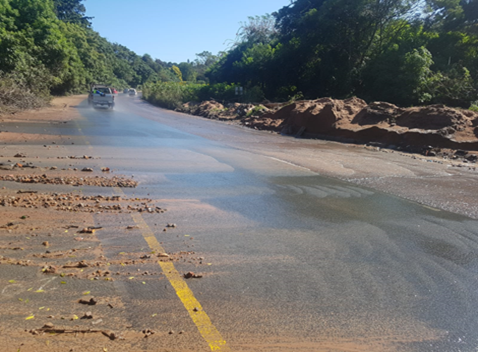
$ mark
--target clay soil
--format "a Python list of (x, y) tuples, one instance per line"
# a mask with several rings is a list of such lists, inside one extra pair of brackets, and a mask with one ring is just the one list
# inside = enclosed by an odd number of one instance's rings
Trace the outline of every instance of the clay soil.
[(314, 100), (300, 101), (288, 104), (275, 104), (266, 102), (262, 104), (231, 104), (223, 105), (215, 101), (207, 101), (200, 103), (188, 103), (178, 110), (211, 119), (236, 121), (245, 126), (259, 130), (264, 130), (305, 137), (313, 137), (355, 143), (376, 143), (383, 147), (418, 152), (435, 150), (434, 154), (443, 149), (478, 151), (478, 113), (467, 110), (450, 108), (443, 105), (434, 105), (422, 107), (403, 108), (384, 102), (373, 102), (369, 104), (358, 98), (339, 100), (328, 98)]

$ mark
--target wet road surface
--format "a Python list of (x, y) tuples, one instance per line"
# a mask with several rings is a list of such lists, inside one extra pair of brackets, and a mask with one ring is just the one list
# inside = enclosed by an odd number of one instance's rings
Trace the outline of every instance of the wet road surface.
[[(120, 96), (115, 111), (92, 110), (83, 105), (78, 107), (84, 119), (65, 124), (43, 125), (29, 124), (21, 128), (27, 132), (75, 136), (75, 145), (64, 145), (71, 155), (88, 154), (101, 157), (96, 166), (107, 166), (117, 174), (129, 176), (140, 182), (139, 188), (122, 190), (129, 197), (158, 199), (169, 211), (162, 218), (146, 215), (142, 217), (156, 240), (167, 252), (192, 251), (204, 258), (205, 265), (199, 269), (186, 261), (174, 264), (178, 272), (199, 271), (205, 275), (202, 279), (185, 281), (210, 322), (227, 344), (216, 350), (256, 351), (478, 351), (478, 222), (467, 217), (438, 210), (370, 189), (320, 175), (312, 169), (293, 164), (280, 156), (288, 153), (288, 143), (296, 143), (280, 137), (195, 118), (151, 107), (138, 99)], [(128, 319), (134, 326), (153, 311), (158, 312), (169, 325), (179, 329), (183, 326), (202, 328), (187, 309), (187, 304), (179, 299), (171, 279), (146, 288), (126, 282), (115, 284), (128, 308)], [(127, 249), (131, 252), (144, 250), (148, 236), (141, 232), (126, 236), (115, 231), (104, 231), (97, 234), (109, 257)], [(130, 222), (131, 215), (108, 217), (98, 214), (95, 220), (104, 227)], [(320, 153), (320, 148), (333, 149), (323, 141), (305, 141), (301, 146), (306, 153)], [(195, 350), (208, 350), (207, 332), (200, 332), (188, 348)], [(157, 223), (175, 222), (179, 228), (163, 232)], [(85, 188), (84, 193), (99, 192)]]

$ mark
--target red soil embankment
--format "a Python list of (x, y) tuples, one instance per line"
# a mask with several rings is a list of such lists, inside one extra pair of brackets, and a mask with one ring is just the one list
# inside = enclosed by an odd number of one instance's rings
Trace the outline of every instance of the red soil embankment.
[(302, 134), (319, 136), (352, 141), (362, 143), (377, 142), (385, 145), (458, 149), (478, 151), (478, 113), (467, 110), (454, 109), (441, 105), (433, 105), (424, 107), (400, 108), (392, 104), (381, 102), (366, 104), (363, 100), (356, 98), (341, 100), (324, 98), (312, 101), (297, 101), (278, 110), (268, 112), (259, 117), (251, 117), (243, 119), (243, 123), (256, 129), (277, 131), (287, 134)]

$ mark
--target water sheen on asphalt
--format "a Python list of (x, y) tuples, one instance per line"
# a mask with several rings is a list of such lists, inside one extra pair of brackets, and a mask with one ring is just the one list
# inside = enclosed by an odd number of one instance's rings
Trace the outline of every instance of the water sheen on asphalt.
[[(137, 189), (125, 190), (126, 195), (165, 200), (180, 232), (157, 235), (168, 251), (184, 250), (185, 244), (212, 264), (203, 279), (187, 282), (214, 324), (228, 342), (231, 350), (290, 351), (478, 351), (478, 222), (462, 216), (433, 210), (402, 199), (319, 175), (309, 170), (231, 145), (231, 140), (253, 140), (270, 147), (282, 137), (263, 134), (224, 124), (207, 121), (151, 107), (135, 98), (119, 97), (115, 111), (92, 110), (83, 105), (78, 108), (84, 118), (74, 123), (40, 126), (45, 132), (66, 135), (83, 135), (103, 164), (118, 173), (133, 177), (141, 183)], [(158, 300), (153, 292), (137, 298), (144, 300), (143, 310)], [(105, 246), (113, 246), (126, 239), (101, 238)], [(25, 128), (37, 132), (34, 124)]]

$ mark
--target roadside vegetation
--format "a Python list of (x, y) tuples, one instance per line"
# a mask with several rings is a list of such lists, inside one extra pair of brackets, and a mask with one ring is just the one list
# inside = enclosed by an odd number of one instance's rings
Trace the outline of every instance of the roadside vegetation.
[[(91, 29), (91, 18), (86, 17), (83, 0), (0, 0), (0, 77), (2, 89), (15, 91), (18, 87), (46, 103), (49, 96), (85, 92), (91, 82), (110, 85), (118, 89), (142, 86), (146, 100), (163, 107), (174, 108), (186, 102), (213, 99), (224, 102), (288, 101), (302, 99), (359, 97), (367, 101), (385, 101), (401, 106), (414, 106), (440, 103), (450, 106), (477, 110), (478, 95), (478, 0), (295, 0), (271, 15), (252, 17), (241, 25), (236, 38), (226, 51), (215, 55), (206, 51), (196, 55), (196, 60), (179, 63), (167, 63), (147, 55), (139, 56), (124, 46), (109, 42)], [(11, 100), (0, 97), (2, 107), (11, 104)], [(37, 100), (28, 98), (31, 107), (39, 105)], [(243, 87), (243, 95), (235, 95), (239, 87)]]
[(19, 80), (14, 74), (8, 74), (0, 73), (0, 114), (15, 112), (21, 110), (35, 108), (40, 108), (45, 106), (49, 100), (49, 95), (42, 90), (34, 91), (23, 82)]
[(264, 96), (262, 92), (259, 88), (255, 87), (249, 90), (243, 91), (243, 95), (239, 96), (236, 94), (241, 87), (237, 84), (217, 83), (212, 85), (208, 84), (202, 84), (187, 82), (159, 82), (155, 83), (148, 83), (143, 86), (143, 97), (150, 102), (159, 106), (170, 109), (175, 109), (188, 102), (196, 102), (208, 100), (215, 100), (223, 102), (231, 102), (236, 100), (247, 101), (259, 101), (264, 100)]
[(478, 1), (474, 0), (406, 0), (375, 1), (371, 0), (296, 0), (272, 15), (252, 19), (241, 27), (237, 42), (210, 70), (207, 75), (211, 82), (235, 82), (247, 87), (260, 87), (268, 99), (283, 100), (300, 92), (308, 99), (323, 97), (343, 98), (357, 96), (368, 101), (385, 101), (404, 106), (440, 103), (468, 109), (478, 98)]
[(81, 0), (0, 0), (0, 104), (2, 111), (36, 107), (48, 103), (51, 95), (61, 95), (86, 92), (90, 83), (103, 83), (117, 88), (136, 87), (150, 80), (155, 81), (178, 80), (170, 68), (172, 64), (163, 63), (159, 60), (153, 60), (149, 55), (139, 56), (122, 45), (110, 43), (91, 28), (91, 19), (85, 16), (85, 8)]
[[(314, 99), (321, 97), (344, 98), (356, 96), (368, 101), (385, 101), (402, 106), (414, 106), (440, 103), (455, 107), (476, 109), (478, 98), (478, 0), (388, 0), (384, 1), (366, 0), (296, 0), (271, 15), (251, 18), (241, 26), (235, 41), (228, 50), (210, 60), (202, 78), (210, 84), (208, 96), (202, 95), (202, 87), (183, 89), (184, 94), (176, 95), (174, 103), (168, 103), (169, 107), (175, 106), (189, 99), (215, 99), (223, 102), (238, 100), (234, 95), (215, 94), (216, 88), (225, 85), (244, 87), (245, 92), (255, 92), (247, 98), (257, 102), (265, 98), (275, 101), (287, 101), (299, 98)], [(162, 100), (160, 91), (152, 83), (145, 98), (156, 103)], [(182, 70), (195, 70), (196, 64), (182, 64)], [(195, 83), (194, 74), (182, 75), (194, 78), (190, 81)], [(170, 90), (177, 85), (171, 83)]]

